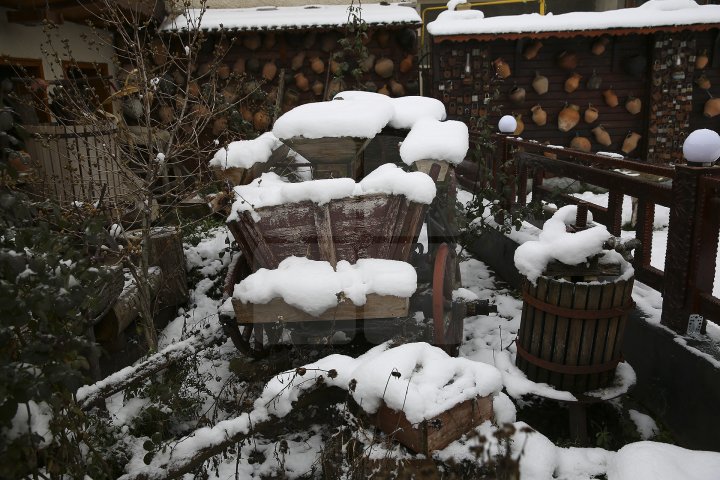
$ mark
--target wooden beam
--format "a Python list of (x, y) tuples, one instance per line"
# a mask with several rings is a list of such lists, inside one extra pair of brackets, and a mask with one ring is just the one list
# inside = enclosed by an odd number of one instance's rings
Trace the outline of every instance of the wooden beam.
[(64, 18), (61, 12), (53, 10), (25, 8), (18, 10), (11, 10), (7, 11), (6, 15), (8, 23), (14, 23), (31, 26), (40, 24), (46, 21), (56, 24), (60, 24), (64, 23)]

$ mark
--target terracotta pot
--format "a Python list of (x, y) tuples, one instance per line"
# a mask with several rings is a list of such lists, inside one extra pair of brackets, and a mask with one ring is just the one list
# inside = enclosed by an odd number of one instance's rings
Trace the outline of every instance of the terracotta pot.
[(596, 121), (599, 116), (599, 112), (597, 108), (592, 106), (590, 103), (584, 113), (584, 121), (587, 123), (592, 123)]
[(376, 41), (379, 46), (385, 48), (389, 45), (390, 41), (390, 32), (386, 29), (381, 29), (375, 33), (374, 37)]
[(277, 67), (275, 63), (271, 61), (269, 61), (264, 64), (262, 71), (262, 77), (268, 81), (272, 81), (275, 77), (277, 73)]
[(316, 79), (311, 88), (312, 92), (317, 96), (321, 96), (324, 90), (324, 84)]
[(580, 136), (576, 136), (571, 140), (570, 144), (570, 148), (572, 148), (584, 152), (590, 152), (592, 148), (591, 142), (588, 138)]
[(710, 81), (705, 74), (702, 74), (696, 81), (697, 86), (702, 89), (707, 90), (711, 88), (711, 83)]
[(409, 54), (405, 57), (401, 61), (399, 65), (399, 69), (401, 73), (407, 73), (412, 70), (413, 65), (414, 61), (414, 56), (411, 54)]
[(606, 50), (606, 48), (610, 41), (608, 37), (601, 37), (594, 42), (591, 49), (592, 54), (598, 56), (603, 54)]
[(511, 101), (516, 104), (520, 104), (525, 100), (526, 92), (524, 88), (515, 86), (509, 93), (508, 96)]
[(626, 137), (623, 142), (621, 149), (622, 153), (628, 154), (635, 150), (637, 147), (640, 139), (642, 138), (640, 134), (634, 132), (630, 132)]
[(388, 88), (386, 84), (385, 84), (379, 88), (377, 92), (378, 93), (383, 95), (390, 96), (390, 93)]
[(390, 90), (393, 96), (398, 97), (404, 96), (405, 94), (405, 90), (404, 86), (400, 83), (394, 80), (391, 80), (389, 86), (390, 86)]
[(535, 58), (540, 50), (543, 46), (542, 41), (536, 40), (525, 47), (523, 51), (523, 56), (526, 60), (530, 60)]
[(243, 46), (248, 49), (253, 51), (257, 50), (260, 46), (262, 42), (259, 34), (255, 33), (247, 34), (243, 39)]
[(330, 70), (333, 75), (337, 75), (341, 73), (342, 69), (342, 64), (332, 59), (330, 61)]
[(708, 64), (709, 62), (709, 58), (707, 52), (707, 50), (703, 50), (703, 52), (696, 57), (695, 64), (695, 68), (701, 70), (705, 68)]
[(160, 120), (163, 125), (167, 125), (171, 123), (174, 119), (175, 113), (174, 108), (168, 105), (164, 105), (159, 108), (158, 113)]
[(247, 106), (243, 106), (240, 108), (240, 112), (244, 121), (248, 122), (252, 122), (253, 120), (253, 113)]
[(521, 135), (525, 129), (525, 125), (521, 114), (519, 114), (515, 116), (516, 123), (517, 125), (515, 130), (512, 135)]
[(595, 139), (598, 143), (606, 147), (610, 146), (612, 144), (612, 140), (609, 134), (602, 125), (600, 125), (592, 129)]
[(198, 69), (198, 75), (203, 76), (207, 74), (211, 70), (212, 66), (209, 62), (205, 62), (200, 65)]
[(367, 73), (371, 71), (373, 67), (375, 62), (375, 58), (376, 58), (374, 54), (370, 54), (372, 55), (369, 55), (360, 62), (359, 65), (361, 69), (364, 73)]
[(276, 36), (275, 32), (268, 32), (264, 34), (262, 46), (266, 50), (271, 50), (276, 44)]
[(626, 110), (630, 113), (634, 115), (639, 113), (642, 109), (642, 100), (636, 97), (630, 96), (627, 100), (625, 106)]
[(712, 118), (720, 114), (720, 97), (718, 98), (712, 98), (706, 101), (704, 108), (704, 115), (709, 118)]
[(614, 93), (612, 89), (608, 89), (603, 92), (603, 96), (605, 101), (608, 106), (612, 107), (616, 107), (619, 103), (618, 96)]
[(602, 77), (598, 76), (595, 70), (593, 70), (593, 74), (591, 76), (588, 80), (587, 84), (587, 88), (593, 90), (599, 90), (601, 86), (602, 82)]
[(304, 51), (300, 51), (292, 58), (291, 63), (291, 68), (296, 71), (300, 69), (302, 67), (305, 60), (305, 53)]
[(230, 104), (235, 103), (238, 97), (237, 86), (234, 82), (230, 82), (222, 91), (221, 93), (227, 103)]
[(294, 76), (295, 82), (296, 87), (300, 90), (303, 91), (307, 91), (309, 88), (309, 81), (305, 75), (301, 71)]
[(511, 76), (511, 70), (509, 65), (500, 57), (494, 60), (493, 63), (495, 70), (496, 74), (501, 78), (505, 79)]
[(374, 68), (376, 73), (383, 78), (389, 78), (393, 75), (394, 69), (394, 63), (391, 59), (387, 58), (380, 58), (376, 63)]
[(539, 74), (539, 72), (536, 72), (535, 77), (532, 83), (532, 87), (538, 95), (542, 95), (548, 92), (549, 84), (548, 78), (544, 76)]
[(214, 136), (218, 136), (224, 132), (228, 127), (228, 121), (227, 117), (219, 117), (214, 119), (212, 125), (212, 133)]
[(269, 114), (263, 110), (259, 110), (254, 114), (253, 119), (253, 126), (255, 130), (260, 131), (265, 131), (269, 127), (271, 119)]
[(323, 61), (318, 57), (314, 57), (310, 60), (311, 70), (317, 74), (322, 74), (325, 70), (325, 65)]
[(571, 93), (575, 91), (579, 86), (580, 80), (582, 76), (574, 71), (566, 80), (564, 85), (564, 89), (567, 93)]
[(560, 131), (564, 132), (568, 132), (578, 124), (580, 119), (579, 107), (576, 105), (568, 105), (559, 112), (558, 119), (558, 127)]
[(243, 58), (238, 58), (235, 62), (233, 66), (233, 73), (239, 76), (243, 75), (245, 73), (246, 67), (245, 59)]
[(220, 79), (224, 80), (228, 79), (231, 73), (231, 68), (227, 65), (223, 64), (219, 66), (217, 70), (217, 74)]
[(563, 51), (558, 55), (557, 59), (557, 63), (559, 67), (567, 70), (574, 70), (578, 64), (578, 60), (577, 55), (573, 52), (567, 51)]
[(189, 95), (193, 97), (198, 97), (200, 94), (200, 88), (197, 82), (191, 82), (188, 86), (187, 90)]
[(535, 124), (539, 126), (544, 126), (547, 122), (547, 114), (542, 108), (539, 104), (531, 108), (532, 115), (532, 119)]

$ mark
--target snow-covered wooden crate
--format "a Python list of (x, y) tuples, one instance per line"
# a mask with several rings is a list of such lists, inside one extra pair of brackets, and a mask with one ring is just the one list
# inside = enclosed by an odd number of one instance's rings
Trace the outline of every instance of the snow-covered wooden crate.
[(347, 177), (356, 179), (361, 178), (364, 172), (363, 163), (363, 151), (372, 139), (359, 137), (315, 138), (295, 137), (281, 140), (283, 143), (301, 155), (313, 165), (314, 171), (314, 178), (332, 178)]

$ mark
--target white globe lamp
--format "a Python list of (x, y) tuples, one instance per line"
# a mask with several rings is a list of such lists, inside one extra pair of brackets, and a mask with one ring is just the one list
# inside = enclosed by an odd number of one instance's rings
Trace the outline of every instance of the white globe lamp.
[(513, 116), (509, 115), (505, 115), (499, 120), (498, 124), (498, 128), (500, 132), (504, 134), (509, 135), (514, 133), (517, 127), (517, 121)]
[(683, 154), (685, 158), (690, 166), (710, 166), (720, 158), (720, 134), (712, 130), (706, 129), (698, 129), (688, 135), (683, 144)]

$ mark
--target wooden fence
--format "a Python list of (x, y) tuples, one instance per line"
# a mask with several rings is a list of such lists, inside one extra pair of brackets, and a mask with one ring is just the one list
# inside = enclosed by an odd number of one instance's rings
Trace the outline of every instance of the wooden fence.
[[(720, 319), (720, 299), (712, 295), (715, 273), (720, 221), (720, 167), (693, 167), (685, 165), (664, 166), (552, 147), (496, 134), (493, 139), (497, 142), (496, 154), (485, 159), (489, 171), (495, 173), (487, 179), (496, 178), (502, 170), (514, 181), (507, 185), (491, 185), (503, 193), (505, 207), (511, 209), (525, 205), (528, 200), (528, 184), (531, 189), (533, 202), (552, 199), (555, 203), (578, 204), (584, 201), (568, 194), (560, 193), (543, 183), (550, 176), (569, 178), (608, 190), (608, 207), (590, 203), (587, 205), (595, 221), (606, 226), (612, 235), (620, 236), (622, 225), (622, 203), (625, 195), (635, 198), (637, 207), (635, 235), (643, 243), (635, 252), (633, 264), (638, 280), (661, 292), (663, 296), (662, 324), (679, 333), (686, 333), (689, 315), (698, 314), (717, 323)], [(665, 267), (663, 271), (650, 265), (655, 205), (667, 206), (670, 210)], [(633, 171), (629, 176), (624, 170)], [(661, 176), (667, 181), (658, 181)]]

